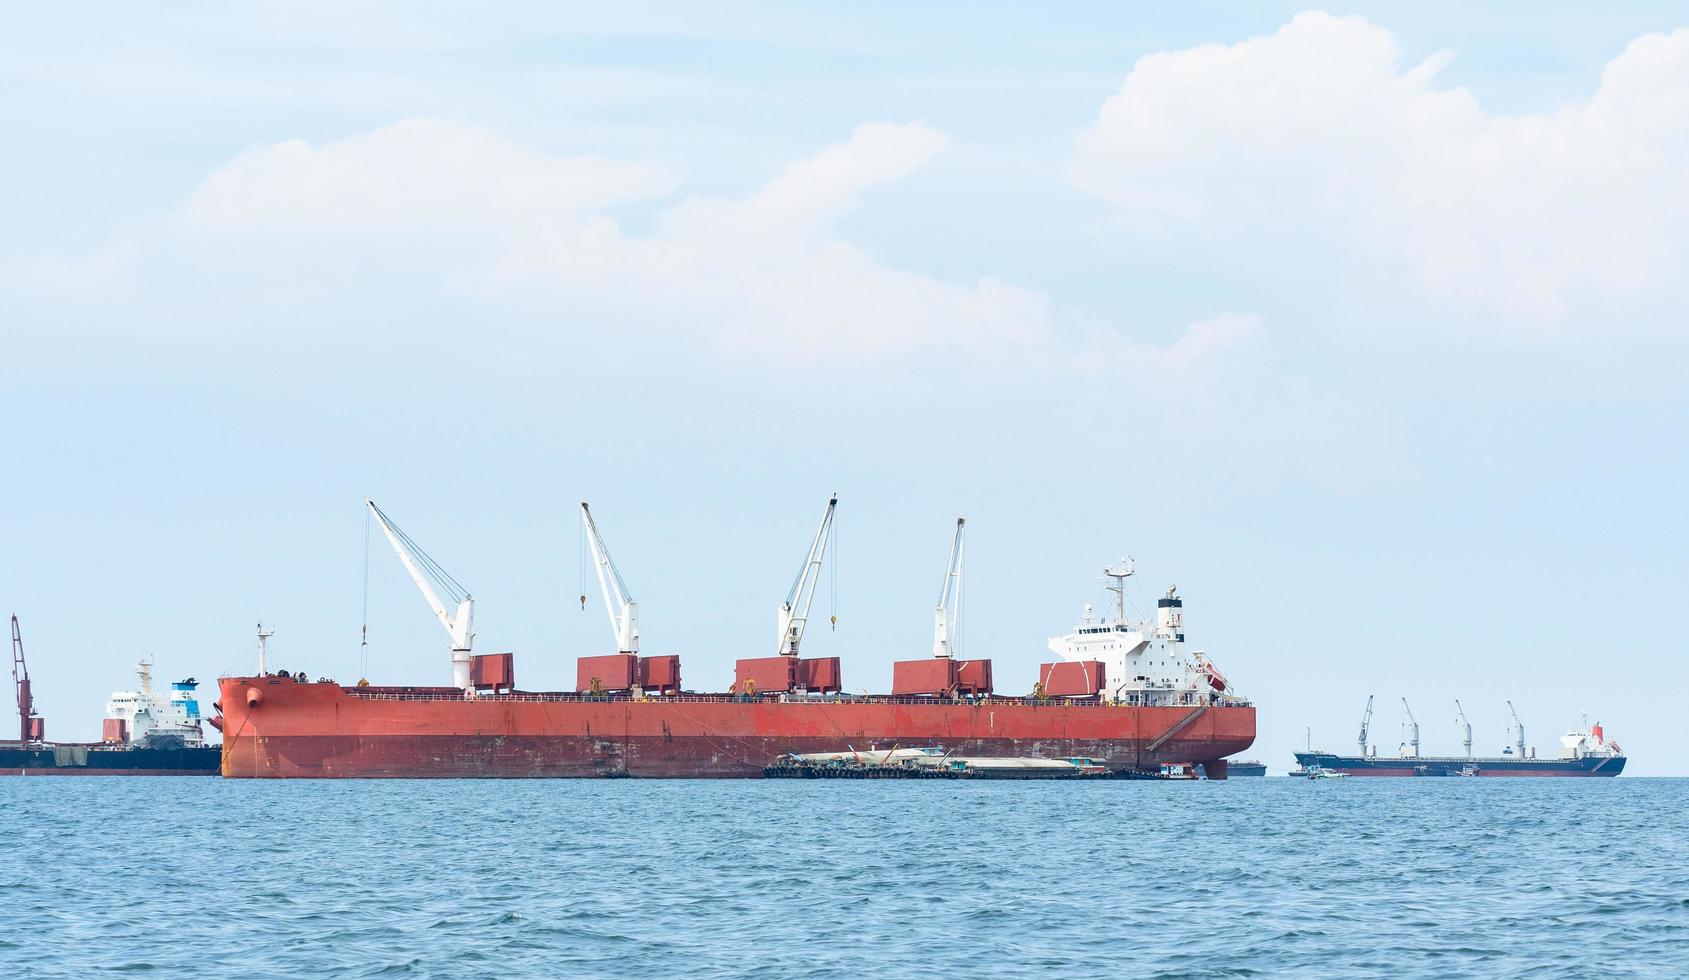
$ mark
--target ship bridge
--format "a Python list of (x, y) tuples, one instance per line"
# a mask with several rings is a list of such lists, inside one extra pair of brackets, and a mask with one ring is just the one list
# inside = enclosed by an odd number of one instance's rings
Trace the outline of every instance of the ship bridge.
[(1115, 703), (1152, 706), (1196, 706), (1234, 702), (1229, 683), (1202, 651), (1186, 651), (1182, 599), (1172, 585), (1157, 600), (1155, 619), (1133, 620), (1127, 616), (1124, 592), (1126, 580), (1135, 574), (1130, 558), (1104, 568), (1109, 590), (1114, 593), (1114, 617), (1105, 621), (1094, 616), (1092, 607), (1086, 604), (1081, 622), (1070, 633), (1049, 639), (1048, 648), (1066, 661), (1102, 664), (1101, 700)]

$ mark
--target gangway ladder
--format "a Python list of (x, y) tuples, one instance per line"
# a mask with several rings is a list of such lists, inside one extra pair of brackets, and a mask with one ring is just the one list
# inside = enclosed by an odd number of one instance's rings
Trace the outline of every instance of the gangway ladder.
[(1209, 705), (1204, 704), (1198, 706), (1182, 717), (1165, 731), (1150, 742), (1146, 750), (1153, 753), (1169, 740), (1190, 726), (1209, 709)]

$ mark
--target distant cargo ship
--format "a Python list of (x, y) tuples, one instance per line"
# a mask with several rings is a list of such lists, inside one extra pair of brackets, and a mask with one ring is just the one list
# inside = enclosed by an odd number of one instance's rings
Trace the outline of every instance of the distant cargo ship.
[(1369, 696), (1358, 739), (1359, 755), (1347, 756), (1311, 749), (1294, 754), (1302, 773), (1324, 770), (1358, 776), (1607, 777), (1622, 774), (1627, 759), (1618, 743), (1609, 739), (1599, 723), (1572, 729), (1560, 739), (1561, 751), (1556, 758), (1538, 758), (1534, 749), (1526, 745), (1524, 727), (1511, 705), (1513, 742), (1499, 756), (1475, 757), (1471, 754), (1472, 741), (1471, 728), (1457, 702), (1457, 722), (1464, 729), (1463, 756), (1422, 756), (1419, 727), (1404, 699), (1408, 733), (1396, 757), (1380, 756), (1367, 742), (1373, 702)]
[(583, 501), (581, 517), (619, 653), (580, 659), (575, 692), (516, 691), (512, 654), (470, 655), (473, 599), (370, 501), (367, 507), (452, 640), (453, 685), (446, 687), (347, 686), (265, 670), (262, 643), (258, 674), (221, 678), (218, 725), (224, 734), (222, 772), (229, 777), (759, 777), (780, 756), (855, 748), (935, 747), (961, 755), (1096, 759), (1112, 771), (1157, 769), (1163, 764), (1203, 764), (1211, 777), (1224, 777), (1226, 756), (1248, 749), (1255, 737), (1255, 710), (1201, 652), (1186, 653), (1181, 600), (1172, 588), (1158, 600), (1155, 620), (1127, 621), (1123, 593), (1130, 562), (1106, 569), (1118, 601), (1113, 619), (1094, 618), (1088, 605), (1076, 630), (1049, 643), (1060, 659), (1043, 665), (1029, 695), (1006, 697), (995, 694), (990, 660), (962, 659), (959, 647), (964, 522), (958, 521), (934, 622), (933, 657), (896, 663), (890, 695), (844, 694), (838, 659), (798, 656), (838, 500), (829, 504), (792, 589), (778, 609), (778, 655), (738, 661), (733, 685), (724, 693), (698, 694), (681, 687), (679, 657), (638, 654), (637, 608)]
[(1229, 761), (1227, 767), (1228, 777), (1265, 777), (1267, 768), (1264, 763), (1254, 760), (1243, 760), (1241, 761)]
[(20, 723), (19, 740), (0, 744), (0, 775), (217, 775), (220, 765), (220, 747), (205, 745), (194, 678), (173, 683), (168, 697), (153, 692), (151, 684), (152, 661), (142, 660), (136, 668), (140, 681), (139, 690), (114, 692), (107, 705), (101, 743), (52, 743), (45, 741), (45, 721), (36, 713), (16, 615), (12, 617), (13, 673)]

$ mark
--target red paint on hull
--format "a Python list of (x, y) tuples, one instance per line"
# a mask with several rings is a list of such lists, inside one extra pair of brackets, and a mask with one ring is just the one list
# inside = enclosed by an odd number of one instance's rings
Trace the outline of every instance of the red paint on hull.
[(826, 702), (788, 702), (710, 697), (588, 700), (569, 695), (521, 695), (464, 700), (452, 694), (416, 691), (372, 696), (331, 683), (307, 683), (267, 678), (224, 678), (220, 683), (225, 707), (222, 773), (230, 777), (754, 777), (783, 752), (839, 751), (848, 746), (940, 746), (971, 754), (1099, 758), (1115, 769), (1153, 768), (1163, 763), (1208, 763), (1247, 749), (1255, 738), (1255, 711), (1249, 706), (1213, 706), (1183, 726), (1195, 709), (1188, 707), (1134, 707), (991, 700), (976, 703), (879, 699)]

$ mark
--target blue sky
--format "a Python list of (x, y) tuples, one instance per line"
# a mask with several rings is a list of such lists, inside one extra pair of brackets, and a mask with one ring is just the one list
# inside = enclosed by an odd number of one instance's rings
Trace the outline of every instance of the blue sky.
[[(1004, 691), (1028, 688), (1045, 642), (1102, 594), (1101, 565), (1134, 554), (1143, 600), (1178, 582), (1193, 638), (1262, 707), (1257, 755), (1280, 767), (1303, 738), (1346, 747), (1368, 693), (1382, 701), (1375, 737), (1390, 752), (1406, 695), (1432, 749), (1456, 748), (1452, 699), (1462, 699), (1483, 751), (1501, 747), (1510, 697), (1544, 752), (1583, 708), (1623, 741), (1639, 774), (1685, 773), (1672, 701), (1686, 678), (1675, 611), (1684, 574), (1684, 268), (1689, 249), (1689, 31), (1671, 5), (1282, 7), (750, 6), (703, 18), (686, 7), (431, 9), (323, 5), (240, 11), (14, 10), (1, 23), (0, 310), (9, 362), (0, 394), (8, 477), (0, 484), (0, 601), (20, 614), (51, 735), (94, 738), (105, 697), (146, 654), (169, 676), (250, 667), (254, 621), (276, 624), (275, 663), (350, 680), (358, 674), (367, 493), (477, 595), (477, 650), (515, 650), (524, 687), (568, 686), (575, 657), (611, 646), (601, 608), (581, 612), (575, 501), (587, 496), (640, 604), (645, 649), (681, 653), (689, 687), (725, 687), (733, 658), (773, 652), (773, 613), (829, 492), (839, 491), (838, 631), (817, 630), (810, 651), (843, 656), (850, 688), (884, 689), (893, 659), (925, 655), (953, 517), (970, 517), (967, 653), (994, 658)], [(369, 571), (370, 675), (379, 682), (444, 682), (446, 639), (378, 538)]]

